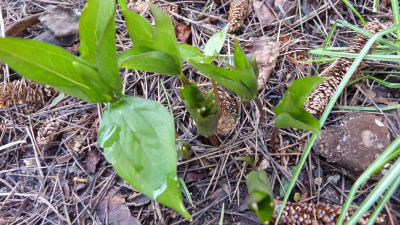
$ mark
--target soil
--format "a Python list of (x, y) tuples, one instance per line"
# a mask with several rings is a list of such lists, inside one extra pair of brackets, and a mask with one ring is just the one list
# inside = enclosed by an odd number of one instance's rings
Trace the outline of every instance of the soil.
[[(179, 161), (178, 174), (184, 180), (191, 195), (192, 202), (184, 195), (184, 201), (195, 221), (190, 223), (172, 210), (144, 197), (116, 175), (112, 167), (105, 159), (103, 149), (98, 147), (95, 134), (105, 105), (92, 105), (58, 92), (40, 102), (39, 109), (31, 106), (14, 104), (0, 110), (0, 224), (122, 224), (120, 218), (127, 218), (124, 224), (218, 224), (224, 202), (224, 224), (260, 224), (255, 214), (246, 208), (247, 193), (246, 176), (253, 168), (243, 161), (237, 161), (234, 157), (246, 155), (251, 157), (268, 172), (276, 199), (281, 199), (288, 182), (287, 178), (297, 165), (311, 133), (295, 129), (275, 129), (273, 109), (295, 79), (313, 75), (327, 67), (330, 63), (305, 63), (312, 58), (308, 50), (322, 47), (332, 27), (332, 21), (340, 19), (361, 26), (361, 22), (342, 1), (322, 1), (302, 0), (299, 8), (299, 1), (255, 1), (263, 13), (250, 8), (239, 31), (229, 35), (221, 53), (226, 56), (232, 54), (234, 35), (242, 46), (251, 46), (254, 40), (268, 38), (279, 43), (279, 55), (264, 88), (259, 91), (259, 99), (266, 113), (265, 122), (259, 124), (259, 114), (254, 101), (243, 105), (238, 97), (221, 87), (228, 95), (239, 103), (237, 114), (238, 121), (231, 132), (225, 136), (217, 135), (210, 139), (199, 136), (192, 120), (189, 116), (179, 95), (180, 81), (175, 77), (129, 70), (120, 70), (126, 94), (155, 100), (172, 110), (175, 120), (177, 139), (186, 141), (192, 146), (193, 158)], [(354, 180), (368, 165), (400, 132), (400, 115), (398, 109), (357, 114), (336, 108), (331, 112), (321, 135), (321, 140), (308, 158), (289, 200), (293, 202), (295, 193), (300, 194), (300, 201), (343, 204)], [(174, 16), (175, 24), (186, 24), (192, 32), (190, 39), (191, 45), (202, 48), (211, 35), (226, 25), (228, 21), (229, 1), (222, 0), (222, 6), (211, 0), (191, 1), (158, 1), (159, 6), (177, 5), (180, 11)], [(366, 83), (362, 81), (346, 88), (336, 105), (343, 106), (383, 106), (397, 102), (400, 95), (398, 89), (384, 87), (376, 82)], [(47, 6), (61, 6), (80, 12), (87, 1), (81, 0), (56, 1), (42, 0), (1, 0), (0, 5), (2, 16), (1, 24), (7, 28), (24, 18), (44, 12)], [(381, 1), (378, 13), (373, 11), (373, 1), (364, 0), (351, 2), (366, 20), (392, 21), (390, 1)], [(377, 71), (374, 76), (395, 83), (400, 83), (399, 77), (387, 75), (399, 73), (399, 64), (383, 61), (366, 61), (365, 74)], [(16, 36), (33, 39), (49, 31), (45, 25), (39, 22), (37, 16), (33, 16), (34, 21), (24, 21), (24, 29), (13, 28)], [(117, 12), (117, 44), (119, 53), (132, 47), (122, 14)], [(189, 65), (184, 63), (184, 74), (205, 90), (212, 89), (212, 82)], [(332, 46), (345, 47), (357, 33), (339, 26), (333, 35)], [(400, 218), (400, 193), (395, 193), (383, 211), (394, 221)], [(38, 131), (49, 121), (58, 125), (56, 130), (53, 126), (51, 140), (44, 145), (37, 143)], [(2, 84), (21, 80), (21, 76), (0, 63)], [(370, 180), (362, 189), (353, 203), (359, 205), (376, 184), (377, 180)], [(75, 54), (79, 54), (79, 38), (75, 37), (66, 49)], [(217, 62), (221, 64), (229, 57), (218, 57)], [(370, 92), (377, 94), (371, 98)]]

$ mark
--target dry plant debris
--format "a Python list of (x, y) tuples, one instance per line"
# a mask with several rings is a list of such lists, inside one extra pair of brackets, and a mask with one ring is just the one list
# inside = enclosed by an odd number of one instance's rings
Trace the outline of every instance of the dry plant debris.
[(279, 53), (279, 43), (278, 43), (274, 41), (268, 41), (270, 42), (266, 42), (264, 46), (258, 51), (255, 52), (256, 56), (257, 66), (259, 70), (258, 85), (259, 90), (264, 90), (265, 86), (269, 79), (269, 77), (275, 67)]
[(16, 80), (5, 84), (3, 83), (0, 84), (0, 109), (6, 109), (12, 106), (17, 106), (27, 104), (26, 109), (30, 112), (36, 111), (38, 110), (35, 103), (47, 102), (51, 98), (53, 97), (56, 92), (55, 90), (49, 87), (44, 86), (35, 82), (30, 81), (24, 78), (20, 80)]
[(238, 119), (238, 105), (235, 99), (231, 98), (228, 94), (224, 92), (220, 92), (220, 104), (221, 114), (218, 122), (217, 131), (216, 131), (218, 135), (227, 136), (236, 126)]
[(228, 32), (233, 33), (237, 32), (241, 27), (243, 24), (246, 17), (248, 6), (248, 0), (231, 0), (229, 14), (228, 21), (229, 29), (228, 27)]
[[(349, 58), (340, 57), (319, 75), (332, 78), (324, 82), (315, 89), (308, 99), (304, 106), (305, 110), (311, 113), (316, 115), (321, 116), (344, 76), (352, 64), (355, 59)], [(358, 34), (351, 43), (349, 47), (345, 52), (350, 53), (358, 53), (362, 50), (366, 43), (370, 39), (366, 35)], [(374, 34), (385, 28), (385, 26), (377, 22), (370, 22), (363, 28), (367, 31)], [(354, 74), (357, 75), (360, 71), (365, 65), (363, 61), (359, 66)], [(370, 51), (372, 51), (372, 47)]]
[[(317, 204), (300, 202), (302, 203), (292, 203), (288, 202), (285, 207), (281, 218), (279, 224), (291, 225), (302, 224), (334, 225), (336, 222), (341, 212), (342, 206), (334, 204), (329, 204), (319, 203)], [(376, 220), (374, 224), (384, 224), (387, 222), (385, 220), (386, 216), (385, 214), (381, 214)], [(358, 224), (363, 225), (367, 223), (370, 213), (368, 212), (360, 219)], [(275, 210), (274, 216), (275, 218), (281, 206), (281, 202), (275, 199)], [(356, 208), (350, 208), (347, 215), (344, 223), (346, 223), (356, 210)]]

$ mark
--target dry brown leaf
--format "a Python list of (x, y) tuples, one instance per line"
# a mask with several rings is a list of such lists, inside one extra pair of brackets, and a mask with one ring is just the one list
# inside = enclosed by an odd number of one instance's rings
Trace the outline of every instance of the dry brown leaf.
[(220, 92), (220, 102), (221, 114), (219, 119), (216, 133), (219, 135), (226, 136), (235, 128), (238, 120), (238, 108), (239, 110), (237, 103), (234, 99), (229, 97), (229, 95), (223, 92)]
[(259, 21), (264, 25), (270, 24), (272, 22), (276, 19), (276, 17), (272, 11), (264, 4), (264, 1), (256, 0), (254, 0), (253, 3), (253, 7), (257, 16)]
[(93, 174), (96, 172), (96, 166), (99, 161), (100, 161), (100, 155), (93, 151), (89, 151), (88, 154), (85, 165), (89, 172)]
[(10, 25), (6, 27), (5, 32), (5, 36), (8, 37), (13, 37), (17, 36), (22, 32), (28, 28), (38, 23), (39, 23), (39, 17), (43, 14), (39, 13), (27, 17), (17, 21)]
[(279, 44), (271, 39), (267, 38), (255, 40), (249, 44), (244, 47), (250, 53), (247, 55), (251, 56), (256, 53), (257, 66), (259, 70), (258, 85), (259, 90), (263, 89), (268, 81), (270, 75), (276, 64), (277, 58), (279, 55)]
[(108, 224), (111, 225), (140, 225), (140, 221), (133, 217), (126, 203), (125, 198), (121, 195), (116, 195), (112, 196), (106, 196), (99, 204), (96, 209), (96, 213), (99, 218), (103, 224), (106, 224), (106, 216), (107, 214)]
[(188, 44), (191, 42), (192, 32), (190, 27), (184, 24), (178, 23), (180, 24), (176, 24), (174, 28), (175, 28), (175, 31), (178, 41), (183, 43)]

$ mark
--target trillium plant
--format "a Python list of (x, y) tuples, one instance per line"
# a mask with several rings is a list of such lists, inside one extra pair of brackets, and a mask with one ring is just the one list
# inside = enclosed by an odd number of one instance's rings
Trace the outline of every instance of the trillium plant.
[(79, 98), (89, 103), (102, 103), (107, 105), (102, 117), (98, 137), (98, 145), (104, 149), (105, 157), (113, 166), (117, 174), (137, 190), (178, 212), (191, 221), (191, 216), (184, 206), (177, 171), (177, 153), (175, 143), (175, 130), (173, 117), (164, 106), (157, 102), (134, 96), (123, 95), (123, 86), (119, 72), (120, 67), (180, 77), (183, 84), (180, 93), (186, 107), (196, 123), (199, 134), (208, 137), (216, 131), (220, 110), (216, 90), (203, 94), (196, 84), (185, 77), (182, 70), (182, 60), (188, 62), (211, 79), (237, 94), (245, 100), (257, 98), (257, 79), (258, 73), (255, 63), (255, 58), (248, 59), (235, 39), (234, 67), (229, 65), (223, 68), (211, 64), (217, 56), (225, 41), (227, 28), (223, 29), (211, 37), (202, 51), (190, 45), (178, 44), (172, 22), (168, 15), (152, 4), (148, 3), (154, 18), (155, 26), (139, 15), (128, 10), (124, 1), (119, 1), (134, 47), (117, 56), (115, 37), (115, 21), (116, 5), (114, 0), (89, 0), (82, 14), (80, 24), (80, 58), (61, 48), (47, 43), (17, 38), (0, 38), (0, 60), (8, 65), (19, 74), (27, 78), (50, 86), (69, 95)]

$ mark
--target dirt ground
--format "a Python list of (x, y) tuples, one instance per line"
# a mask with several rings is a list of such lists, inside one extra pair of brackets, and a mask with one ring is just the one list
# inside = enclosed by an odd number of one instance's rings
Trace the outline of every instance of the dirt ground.
[[(238, 118), (236, 126), (227, 136), (217, 135), (210, 139), (199, 136), (196, 132), (196, 128), (179, 95), (180, 81), (175, 77), (129, 70), (120, 70), (126, 94), (155, 100), (170, 108), (173, 112), (178, 140), (188, 141), (193, 150), (193, 158), (178, 161), (178, 174), (184, 180), (191, 195), (192, 202), (184, 195), (185, 203), (194, 219), (191, 224), (218, 224), (224, 202), (224, 224), (260, 224), (255, 214), (249, 211), (246, 202), (247, 198), (246, 177), (253, 167), (234, 158), (245, 155), (254, 158), (258, 167), (268, 172), (276, 199), (282, 199), (289, 183), (291, 174), (298, 162), (311, 133), (295, 129), (275, 129), (273, 109), (295, 79), (313, 75), (328, 66), (330, 62), (320, 64), (303, 62), (313, 58), (309, 50), (323, 46), (335, 20), (341, 19), (360, 26), (360, 21), (341, 0), (319, 1), (315, 0), (289, 1), (270, 0), (262, 1), (250, 1), (251, 7), (239, 32), (230, 35), (221, 53), (225, 56), (232, 53), (234, 34), (248, 53), (254, 46), (254, 40), (265, 39), (279, 44), (279, 55), (266, 85), (259, 93), (259, 98), (266, 113), (265, 122), (259, 124), (257, 106), (251, 101), (244, 105), (237, 96), (222, 88), (238, 106)], [(0, 224), (190, 224), (171, 209), (152, 201), (135, 190), (116, 175), (111, 165), (106, 162), (101, 148), (97, 147), (96, 136), (100, 116), (106, 105), (89, 104), (46, 88), (39, 88), (31, 84), (18, 83), (18, 92), (41, 93), (39, 104), (14, 104), (0, 108)], [(290, 201), (337, 204), (343, 204), (347, 194), (359, 173), (335, 162), (330, 154), (324, 155), (313, 150), (310, 155), (291, 195)], [(186, 24), (191, 30), (190, 44), (201, 48), (211, 35), (225, 26), (228, 21), (229, 1), (222, 0), (222, 5), (210, 0), (188, 0), (184, 1), (160, 1), (155, 4), (162, 6), (176, 5), (180, 10), (172, 14), (175, 24)], [(397, 102), (400, 97), (398, 89), (385, 87), (375, 82), (360, 82), (345, 89), (337, 104), (343, 106), (374, 106)], [(22, 19), (45, 11), (48, 6), (62, 6), (80, 12), (85, 4), (84, 0), (0, 0), (0, 7), (5, 28)], [(350, 1), (366, 20), (392, 21), (390, 1), (382, 1), (378, 12), (373, 12), (373, 0)], [(400, 115), (398, 109), (388, 111), (363, 113), (375, 116), (388, 128), (380, 133), (389, 139), (381, 145), (385, 145), (398, 136), (400, 127)], [(339, 128), (352, 111), (335, 108), (329, 117), (325, 128), (339, 127), (324, 133), (335, 136), (335, 132), (345, 132)], [(117, 13), (117, 42), (119, 53), (132, 47), (122, 14)], [(384, 71), (395, 74), (400, 71), (399, 64), (380, 61), (367, 61), (363, 72)], [(188, 65), (184, 63), (184, 74), (205, 90), (212, 88), (211, 81)], [(340, 26), (332, 38), (334, 47), (347, 46), (356, 33)], [(49, 30), (44, 24), (39, 22), (18, 33), (19, 37), (34, 39)], [(393, 222), (400, 217), (400, 193), (395, 194), (385, 208), (385, 212)], [(373, 179), (358, 193), (354, 204), (360, 204), (378, 181)], [(21, 81), (21, 77), (9, 69), (9, 81), (4, 79), (7, 69), (4, 65), (1, 70), (3, 87), (8, 83)], [(78, 55), (79, 40), (77, 36), (72, 36), (72, 40), (66, 40), (66, 49)], [(389, 82), (400, 83), (400, 78), (377, 73), (376, 76)], [(257, 13), (254, 7), (261, 4), (263, 12)], [(227, 57), (219, 57), (219, 62), (223, 62)], [(326, 143), (336, 143), (325, 138)], [(149, 15), (146, 8), (142, 15)], [(325, 147), (334, 148), (338, 143)]]

